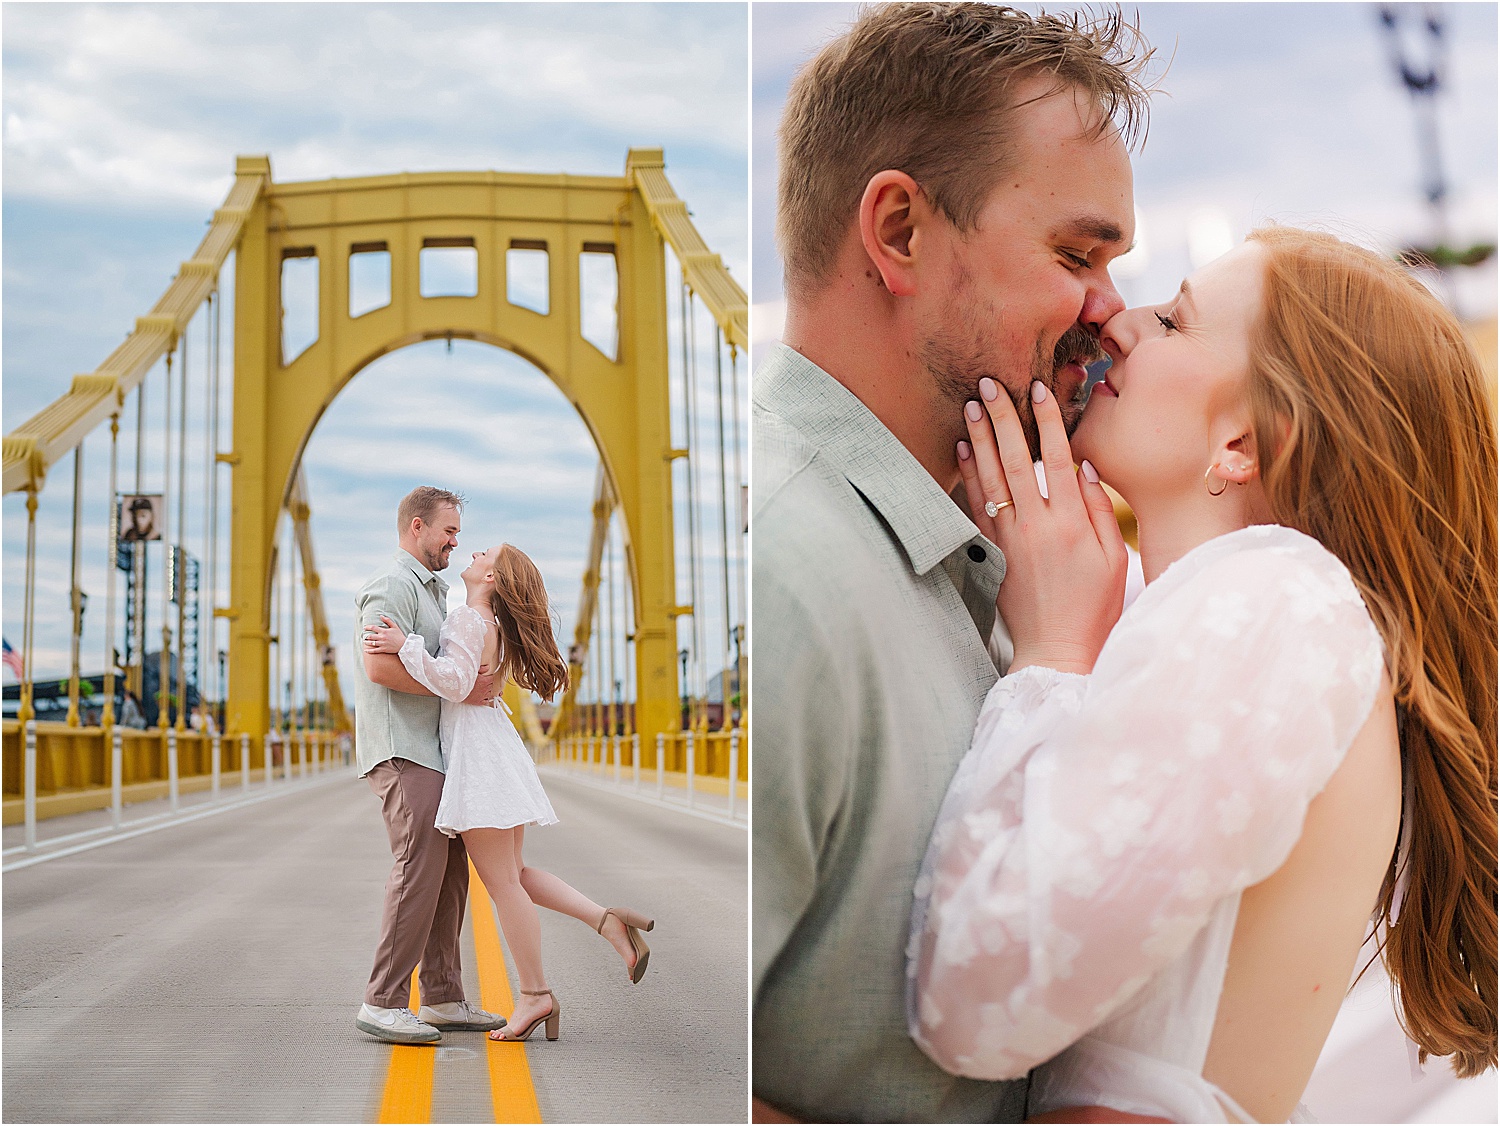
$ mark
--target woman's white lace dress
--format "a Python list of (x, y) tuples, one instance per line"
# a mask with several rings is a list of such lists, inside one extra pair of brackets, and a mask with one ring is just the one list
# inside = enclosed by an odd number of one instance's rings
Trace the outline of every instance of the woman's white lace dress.
[(435, 826), (450, 837), (478, 827), (509, 828), (524, 824), (549, 825), (558, 821), (532, 760), (497, 693), (495, 707), (461, 703), (473, 687), (484, 650), (486, 622), (474, 608), (464, 604), (450, 611), (442, 628), (438, 656), (427, 653), (422, 635), (409, 633), (398, 655), (412, 677), (441, 697), (440, 738), (446, 773)]
[(1279, 869), (1299, 838), (1309, 802), (1325, 787), (1374, 705), (1383, 667), (1383, 643), (1345, 567), (1316, 541), (1286, 527), (1257, 526), (1223, 536), (1194, 549), (1165, 571), (1123, 614), (1088, 677), (1031, 666), (999, 680), (981, 708), (972, 748), (951, 781), (917, 885), (908, 966), (908, 1021), (912, 1036), (945, 1070), (986, 1080), (1032, 1075), (1030, 1114), (1087, 1104), (1185, 1122), (1226, 1122), (1226, 1110), (1250, 1120), (1228, 1095), (1202, 1077), (1242, 891)]

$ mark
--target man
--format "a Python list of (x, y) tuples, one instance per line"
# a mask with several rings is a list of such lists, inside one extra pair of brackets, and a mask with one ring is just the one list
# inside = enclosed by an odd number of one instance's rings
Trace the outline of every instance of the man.
[[(443, 1030), (488, 1030), (504, 1026), (505, 1019), (477, 1008), (464, 999), (459, 944), (468, 886), (468, 860), (461, 838), (448, 838), (433, 826), (444, 782), (444, 763), (439, 742), (440, 700), (408, 674), (397, 655), (365, 652), (363, 630), (392, 622), (408, 633), (419, 632), (435, 656), (446, 611), (447, 585), (437, 578), (457, 544), (462, 496), (424, 485), (404, 497), (398, 508), (399, 549), (391, 561), (362, 586), (357, 595), (357, 651), (363, 653), (362, 675), (356, 678), (356, 745), (359, 768), (380, 800), (395, 863), (387, 883), (380, 938), (357, 1027), (372, 1036), (396, 1043), (430, 1043), (441, 1039)], [(420, 962), (420, 1014), (409, 1009), (411, 975)], [(481, 674), (468, 700), (475, 703), (491, 693), (492, 677)]]
[(1076, 421), (1086, 363), (1096, 358), (1098, 328), (1123, 306), (1106, 267), (1131, 244), (1134, 210), (1127, 144), (1147, 112), (1133, 32), (1116, 16), (1100, 21), (1037, 15), (978, 3), (874, 5), (797, 75), (781, 125), (778, 233), (786, 267), (786, 342), (759, 367), (754, 386), (755, 484), (753, 583), (760, 673), (754, 840), (754, 1088), (758, 1120), (1021, 1121), (1026, 1083), (983, 1083), (945, 1075), (906, 1037), (905, 948), (914, 881), (947, 783), (970, 742), (976, 713), (999, 672), (988, 648), (1005, 559), (954, 503), (964, 406), (987, 375), (1008, 389), (1036, 446), (1029, 386), (1040, 379)]
[(131, 498), (128, 503), (122, 502), (128, 513), (129, 519), (121, 535), (122, 542), (142, 542), (160, 539), (160, 533), (156, 526), (154, 498), (147, 496), (139, 495)]

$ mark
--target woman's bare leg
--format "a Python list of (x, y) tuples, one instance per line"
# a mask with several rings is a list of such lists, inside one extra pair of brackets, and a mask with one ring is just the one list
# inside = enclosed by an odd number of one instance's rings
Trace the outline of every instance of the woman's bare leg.
[[(519, 882), (535, 904), (580, 920), (592, 928), (597, 928), (605, 908), (580, 892), (552, 873), (525, 864), (522, 854), (524, 826), (516, 829), (516, 858)], [(602, 933), (624, 960), (628, 969), (634, 968), (635, 952), (629, 941), (625, 926), (616, 916), (610, 916)]]
[[(496, 906), (499, 921), (516, 967), (521, 990), (539, 992), (547, 989), (542, 963), (540, 929), (536, 906), (518, 879), (520, 833), (515, 829), (479, 828), (462, 833), (465, 847)], [(507, 1026), (519, 1030), (551, 1009), (552, 997), (523, 994), (516, 1001)]]

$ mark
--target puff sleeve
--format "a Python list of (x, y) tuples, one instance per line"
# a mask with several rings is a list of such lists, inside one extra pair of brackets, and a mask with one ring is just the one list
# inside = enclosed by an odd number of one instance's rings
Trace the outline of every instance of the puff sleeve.
[(439, 653), (435, 657), (426, 651), (425, 640), (421, 634), (413, 633), (408, 635), (398, 654), (404, 666), (414, 679), (441, 697), (454, 702), (461, 702), (474, 687), (484, 643), (484, 622), (476, 610), (464, 604), (450, 611), (440, 633)]
[(1384, 660), (1381, 639), (1343, 564), (1314, 541), (1286, 528), (1251, 528), (1205, 545), (1170, 568), (1121, 619), (1088, 678), (1032, 667), (1000, 679), (980, 711), (973, 745), (950, 786), (916, 889), (908, 972), (908, 1024), (915, 1041), (945, 1070), (977, 1079), (1005, 1079), (1022, 1075), (1098, 1025), (1187, 947), (1220, 899), (1266, 878), (1284, 862), (1299, 837), (1308, 804), (1324, 787), (1373, 707)]

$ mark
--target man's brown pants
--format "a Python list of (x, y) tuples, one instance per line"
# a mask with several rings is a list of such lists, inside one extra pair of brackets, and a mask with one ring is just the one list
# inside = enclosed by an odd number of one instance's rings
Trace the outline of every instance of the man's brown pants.
[(461, 838), (449, 838), (433, 826), (444, 783), (444, 774), (405, 759), (393, 758), (380, 763), (366, 776), (381, 805), (395, 863), (387, 882), (380, 937), (364, 1002), (379, 1008), (409, 1007), (411, 974), (420, 962), (420, 1002), (427, 1006), (464, 999), (460, 957), (460, 937), (468, 888), (468, 860)]

